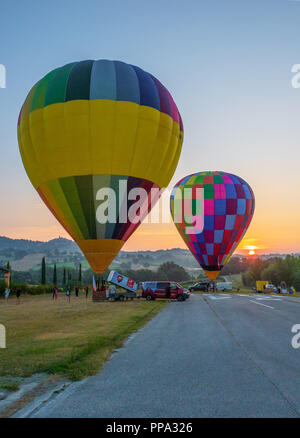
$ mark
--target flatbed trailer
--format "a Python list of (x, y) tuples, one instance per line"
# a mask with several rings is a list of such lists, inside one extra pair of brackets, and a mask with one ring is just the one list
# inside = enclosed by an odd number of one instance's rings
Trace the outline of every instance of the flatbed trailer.
[(115, 271), (111, 271), (106, 281), (113, 284), (118, 287), (122, 289), (122, 291), (117, 291), (113, 294), (110, 293), (108, 296), (108, 299), (116, 301), (122, 301), (135, 298), (139, 298), (141, 294), (138, 294), (138, 283), (131, 279)]
[(133, 298), (141, 298), (134, 292), (125, 291), (127, 290), (125, 288), (123, 293), (123, 291), (119, 291), (114, 294), (110, 294), (108, 295), (108, 299), (116, 301), (122, 301), (130, 299), (133, 300)]

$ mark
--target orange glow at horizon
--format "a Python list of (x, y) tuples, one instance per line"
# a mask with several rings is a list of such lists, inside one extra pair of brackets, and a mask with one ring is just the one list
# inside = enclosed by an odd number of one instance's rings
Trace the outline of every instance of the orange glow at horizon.
[[(187, 245), (183, 241), (173, 223), (163, 224), (149, 224), (143, 223), (136, 231), (125, 244), (123, 248), (124, 251), (151, 251), (176, 248), (188, 249)], [(300, 252), (300, 239), (295, 241), (291, 234), (289, 240), (285, 234), (277, 235), (276, 240), (273, 237), (273, 232), (269, 235), (265, 232), (262, 238), (252, 236), (259, 235), (251, 225), (248, 238), (248, 232), (235, 251), (236, 254), (253, 255), (252, 251), (257, 255), (261, 254), (283, 252), (289, 253), (296, 252)], [(49, 212), (50, 220), (47, 225), (42, 223), (38, 225), (34, 224), (26, 227), (11, 227), (1, 228), (0, 235), (16, 239), (22, 239), (46, 241), (60, 237), (71, 238), (61, 226), (52, 218)], [(35, 223), (37, 219), (35, 216)]]
[[(268, 253), (293, 253), (300, 252), (300, 234), (299, 230), (300, 216), (300, 209), (294, 208), (293, 214), (286, 215), (286, 211), (289, 211), (287, 203), (283, 203), (283, 208), (278, 210), (275, 215), (270, 216), (271, 205), (259, 198), (253, 220), (244, 238), (234, 252), (238, 254), (249, 255), (249, 251), (254, 251), (256, 255)], [(59, 237), (71, 238), (56, 220), (40, 200), (36, 199), (32, 205), (19, 205), (23, 213), (21, 220), (18, 214), (12, 216), (9, 209), (2, 212), (2, 223), (0, 229), (0, 235), (16, 239), (22, 239), (46, 241)], [(123, 250), (128, 251), (140, 251), (179, 248), (188, 249), (186, 245), (181, 238), (174, 224), (170, 222), (157, 224), (143, 223), (124, 245)]]

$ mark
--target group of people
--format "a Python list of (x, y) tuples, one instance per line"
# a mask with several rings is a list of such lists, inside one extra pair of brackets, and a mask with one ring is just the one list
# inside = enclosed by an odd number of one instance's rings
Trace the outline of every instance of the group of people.
[[(107, 283), (106, 281), (102, 279), (102, 283), (97, 285), (97, 290), (105, 291), (106, 295), (106, 298), (113, 297), (116, 293), (116, 289), (115, 285), (111, 283)], [(89, 293), (89, 286), (87, 285), (83, 288), (79, 288), (77, 285), (74, 289), (76, 299), (79, 298), (79, 292), (85, 292), (85, 298), (88, 299)], [(71, 300), (72, 288), (69, 284), (65, 289), (65, 293), (67, 301), (68, 302), (72, 301)], [(52, 300), (55, 301), (58, 299), (58, 293), (59, 291), (57, 286), (55, 285), (52, 290)], [(11, 292), (8, 286), (7, 286), (4, 293), (5, 299), (6, 304), (8, 304), (8, 300)], [(21, 289), (19, 287), (16, 291), (16, 304), (20, 304)]]
[[(72, 291), (70, 286), (67, 286), (66, 291), (66, 297), (68, 302), (70, 302), (71, 298), (71, 293)], [(88, 285), (84, 288), (86, 300), (88, 298), (89, 292), (89, 287)], [(76, 286), (75, 289), (75, 297), (78, 298), (79, 296), (79, 287)], [(53, 299), (55, 299), (57, 299), (57, 294), (55, 298), (53, 291)], [(53, 288), (56, 289), (57, 291), (57, 288)]]
[[(5, 299), (5, 303), (8, 304), (9, 297), (11, 293), (9, 287), (6, 287), (4, 294)], [(53, 288), (52, 294), (52, 298), (55, 302), (58, 298), (58, 289), (55, 285)], [(19, 287), (16, 291), (16, 304), (20, 304), (21, 289)], [(70, 302), (71, 294), (71, 288), (69, 285), (66, 289), (66, 293), (67, 301)], [(89, 286), (85, 286), (84, 290), (86, 299), (88, 298), (89, 292)], [(75, 287), (75, 295), (78, 299), (79, 295), (79, 287)]]
[[(287, 293), (291, 294), (295, 294), (295, 289), (293, 285), (290, 286), (289, 291), (286, 285), (280, 285), (276, 286), (274, 285), (272, 290), (271, 291), (271, 292), (281, 294), (287, 294)], [(267, 285), (264, 285), (263, 287), (264, 291), (267, 291)]]
[[(16, 303), (17, 305), (20, 304), (21, 289), (18, 288), (16, 291)], [(6, 304), (8, 304), (8, 299), (10, 295), (10, 290), (7, 286), (4, 293), (5, 299)]]

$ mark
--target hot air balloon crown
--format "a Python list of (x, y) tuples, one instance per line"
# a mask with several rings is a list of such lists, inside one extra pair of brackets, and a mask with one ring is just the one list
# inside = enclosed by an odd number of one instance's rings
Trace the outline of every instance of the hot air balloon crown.
[(151, 188), (163, 188), (167, 186), (177, 166), (183, 141), (183, 127), (181, 117), (170, 93), (154, 76), (135, 66), (118, 61), (100, 60), (87, 60), (68, 64), (52, 71), (34, 85), (23, 104), (18, 121), (18, 140), (24, 166), (32, 183), (45, 203), (83, 251), (95, 272), (103, 272), (108, 266), (143, 218), (137, 223), (123, 220), (100, 222), (96, 212), (103, 200), (99, 194), (100, 188), (108, 188), (116, 193), (118, 202), (117, 211), (130, 208), (130, 203), (124, 205), (131, 188), (143, 188), (150, 197)]
[(253, 216), (255, 205), (255, 200), (253, 192), (249, 184), (240, 177), (230, 173), (219, 171), (206, 171), (189, 175), (181, 179), (175, 186), (172, 192), (170, 201), (171, 213), (176, 226), (183, 239), (202, 268), (211, 279), (215, 279), (232, 254), (243, 237), (249, 226)]

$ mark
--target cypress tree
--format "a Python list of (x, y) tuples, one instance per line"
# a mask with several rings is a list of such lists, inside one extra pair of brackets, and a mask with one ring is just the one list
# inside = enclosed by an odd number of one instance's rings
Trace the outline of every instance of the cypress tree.
[(57, 285), (57, 271), (56, 264), (54, 265), (53, 276), (53, 285)]
[(44, 256), (42, 260), (41, 275), (41, 284), (44, 285), (46, 284), (46, 263), (45, 258)]
[(66, 284), (66, 269), (64, 266), (63, 273), (63, 286), (67, 285)]

